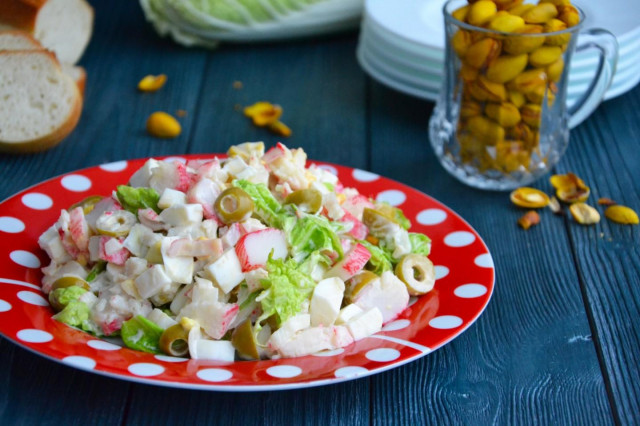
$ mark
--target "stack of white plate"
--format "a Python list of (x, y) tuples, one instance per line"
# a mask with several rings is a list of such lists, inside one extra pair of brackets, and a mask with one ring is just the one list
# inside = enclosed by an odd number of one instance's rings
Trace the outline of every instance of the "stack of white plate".
[[(444, 23), (441, 10), (446, 0), (366, 0), (357, 53), (360, 64), (369, 75), (381, 83), (405, 93), (429, 100), (436, 100), (441, 86), (444, 58)], [(585, 28), (605, 28), (615, 35), (619, 44), (619, 61), (613, 81), (605, 96), (605, 100), (617, 96), (633, 88), (640, 80), (640, 2), (625, 0), (581, 0), (572, 2), (583, 9), (587, 17)], [(588, 88), (598, 66), (598, 55), (594, 48), (575, 52), (570, 69), (568, 95), (568, 105), (573, 104)]]

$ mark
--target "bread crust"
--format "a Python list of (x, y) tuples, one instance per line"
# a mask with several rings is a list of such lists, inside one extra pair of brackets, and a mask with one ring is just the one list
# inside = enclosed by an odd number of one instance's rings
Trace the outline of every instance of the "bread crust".
[(17, 28), (32, 32), (34, 31), (38, 13), (47, 0), (0, 0), (0, 22)]
[(53, 147), (59, 143), (69, 135), (75, 128), (80, 118), (83, 105), (83, 97), (77, 83), (69, 76), (63, 72), (54, 52), (44, 50), (32, 50), (6, 51), (0, 52), (0, 55), (9, 54), (31, 54), (35, 52), (48, 55), (52, 59), (54, 66), (56, 66), (61, 77), (69, 81), (69, 86), (74, 92), (73, 97), (75, 100), (68, 117), (64, 123), (51, 133), (47, 134), (35, 139), (17, 142), (9, 142), (0, 140), (0, 152), (9, 153), (31, 153), (43, 151)]
[[(27, 40), (33, 47), (33, 49), (44, 49), (40, 42), (36, 39), (28, 32), (23, 30), (13, 29), (8, 29), (6, 30), (0, 30), (0, 37), (4, 35), (8, 35), (23, 38)], [(0, 4), (1, 2), (4, 0), (0, 0)], [(0, 47), (0, 51), (2, 50)]]

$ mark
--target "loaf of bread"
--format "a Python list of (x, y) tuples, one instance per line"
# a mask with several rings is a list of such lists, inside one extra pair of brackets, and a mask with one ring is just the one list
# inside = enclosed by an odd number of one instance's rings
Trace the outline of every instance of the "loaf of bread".
[[(4, 31), (0, 31), (0, 51), (7, 50), (38, 50), (43, 49), (43, 46), (34, 38), (29, 34), (23, 31), (17, 30), (6, 30)], [(84, 94), (85, 84), (86, 86), (86, 72), (83, 67), (66, 63), (61, 63), (63, 71), (74, 79), (81, 93)]]
[(64, 73), (61, 66), (54, 53), (42, 49), (32, 50), (5, 50), (0, 52), (0, 116), (0, 151), (9, 152), (37, 152), (51, 147), (62, 141), (75, 127), (82, 111), (82, 96), (76, 82), (68, 75)]
[(93, 8), (84, 0), (0, 0), (0, 29), (16, 29), (24, 31), (30, 34), (46, 48), (54, 52), (61, 63), (75, 64), (84, 52), (92, 33), (93, 21)]

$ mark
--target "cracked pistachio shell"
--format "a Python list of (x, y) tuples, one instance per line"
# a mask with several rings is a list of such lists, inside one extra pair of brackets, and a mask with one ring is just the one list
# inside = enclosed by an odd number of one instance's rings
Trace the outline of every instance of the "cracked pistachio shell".
[(533, 24), (543, 24), (554, 18), (558, 15), (558, 11), (555, 5), (551, 3), (540, 3), (532, 8), (525, 12), (522, 16), (526, 23)]
[(467, 64), (478, 69), (486, 67), (489, 63), (499, 56), (501, 49), (501, 42), (491, 38), (484, 38), (472, 44), (467, 48), (464, 59)]

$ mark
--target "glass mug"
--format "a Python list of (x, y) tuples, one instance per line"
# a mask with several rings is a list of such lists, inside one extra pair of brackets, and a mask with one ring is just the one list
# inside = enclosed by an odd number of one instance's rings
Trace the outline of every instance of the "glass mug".
[[(615, 36), (605, 30), (595, 29), (580, 32), (586, 17), (578, 7), (572, 9), (573, 16), (561, 16), (575, 26), (568, 27), (560, 19), (550, 18), (544, 23), (523, 25), (523, 20), (506, 17), (508, 13), (498, 11), (490, 25), (493, 29), (471, 25), (455, 18), (464, 19), (466, 0), (448, 0), (443, 7), (446, 32), (446, 46), (443, 85), (429, 124), (430, 140), (437, 156), (446, 170), (463, 182), (474, 187), (493, 190), (507, 190), (528, 184), (549, 171), (558, 161), (568, 146), (570, 129), (583, 120), (598, 106), (613, 78), (617, 61), (618, 49)], [(595, 75), (589, 87), (570, 109), (566, 106), (570, 62), (576, 47), (578, 33), (588, 40), (576, 50), (595, 49), (598, 57)], [(539, 10), (548, 12), (551, 2)], [(503, 32), (516, 27), (519, 32)], [(522, 4), (520, 11), (530, 6)]]

